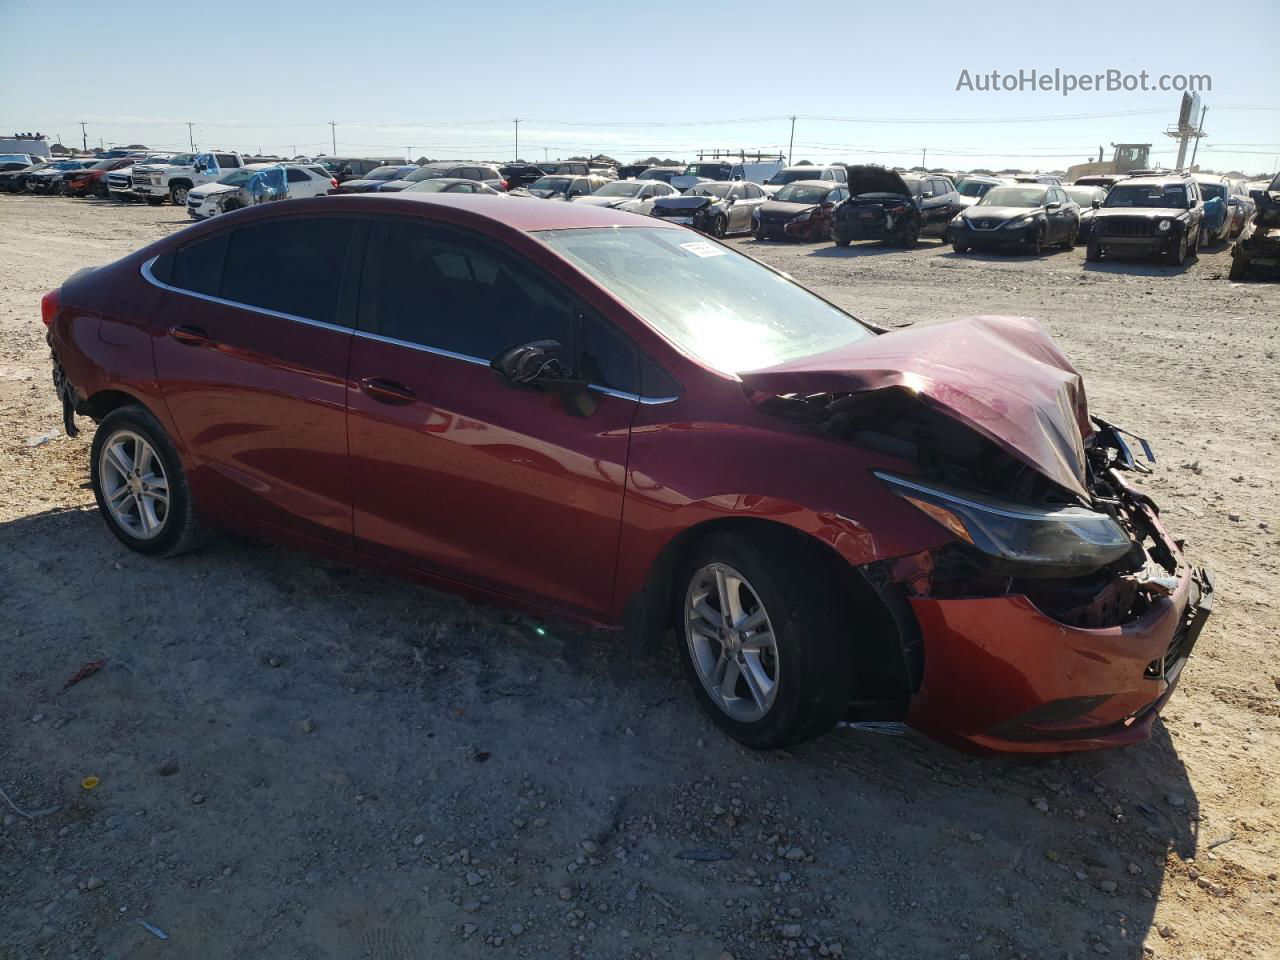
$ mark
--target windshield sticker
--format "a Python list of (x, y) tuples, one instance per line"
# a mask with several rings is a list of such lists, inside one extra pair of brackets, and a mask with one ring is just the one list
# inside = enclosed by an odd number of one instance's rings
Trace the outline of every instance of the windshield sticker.
[(694, 255), (702, 258), (706, 258), (726, 255), (727, 251), (707, 241), (693, 241), (693, 242), (678, 244), (682, 249)]

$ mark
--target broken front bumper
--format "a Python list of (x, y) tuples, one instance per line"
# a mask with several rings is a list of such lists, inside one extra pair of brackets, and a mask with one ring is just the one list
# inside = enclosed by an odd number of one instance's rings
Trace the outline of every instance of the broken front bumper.
[(963, 598), (909, 597), (923, 640), (923, 671), (919, 689), (910, 706), (908, 720), (915, 727), (953, 745), (982, 752), (1053, 753), (1119, 746), (1148, 739), (1155, 717), (1173, 691), (1212, 607), (1214, 587), (1209, 569), (1187, 565), (1176, 542), (1165, 531), (1153, 506), (1143, 498), (1137, 506), (1178, 564), (1177, 584), (1166, 596), (1156, 597), (1139, 617), (1113, 627), (1087, 628), (1064, 624), (1041, 610), (1026, 595)]

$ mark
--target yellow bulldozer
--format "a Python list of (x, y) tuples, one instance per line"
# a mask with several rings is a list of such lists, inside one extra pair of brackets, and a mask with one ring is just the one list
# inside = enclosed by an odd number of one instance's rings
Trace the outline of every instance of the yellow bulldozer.
[(1069, 167), (1066, 174), (1066, 182), (1073, 183), (1084, 176), (1117, 176), (1126, 174), (1133, 170), (1148, 169), (1151, 143), (1139, 144), (1113, 143), (1114, 152), (1112, 161), (1102, 160), (1103, 149), (1099, 147), (1099, 157), (1097, 161), (1086, 162)]

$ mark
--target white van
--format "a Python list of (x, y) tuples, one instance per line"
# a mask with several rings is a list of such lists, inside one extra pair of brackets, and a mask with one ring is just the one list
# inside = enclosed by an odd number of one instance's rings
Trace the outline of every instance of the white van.
[(672, 178), (671, 185), (682, 191), (701, 182), (748, 181), (762, 184), (771, 176), (785, 166), (784, 161), (748, 162), (737, 162), (727, 159), (701, 161), (689, 165), (681, 175)]

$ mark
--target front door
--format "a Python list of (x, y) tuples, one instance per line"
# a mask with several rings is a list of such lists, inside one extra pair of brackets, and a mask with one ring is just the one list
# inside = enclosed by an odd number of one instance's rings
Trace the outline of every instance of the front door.
[[(587, 314), (569, 293), (546, 279), (528, 261), (478, 235), (424, 220), (375, 220), (362, 287), (360, 326), (352, 347), (348, 404), (356, 544), (361, 551), (534, 602), (604, 616), (611, 603), (631, 423), (637, 408), (638, 355), (612, 328)], [(560, 397), (512, 389), (488, 366), (491, 358), (514, 344), (546, 339), (560, 340), (578, 375), (613, 391), (591, 391), (594, 409), (569, 413)]]
[(285, 217), (221, 231), (191, 243), (153, 265), (153, 279), (167, 289), (154, 318), (162, 334), (154, 339), (155, 362), (168, 410), (190, 455), (200, 487), (233, 511), (343, 545), (351, 544), (351, 505), (345, 430), (345, 384), (351, 337), (350, 323), (343, 323), (342, 290), (349, 248), (361, 227), (350, 217)]

